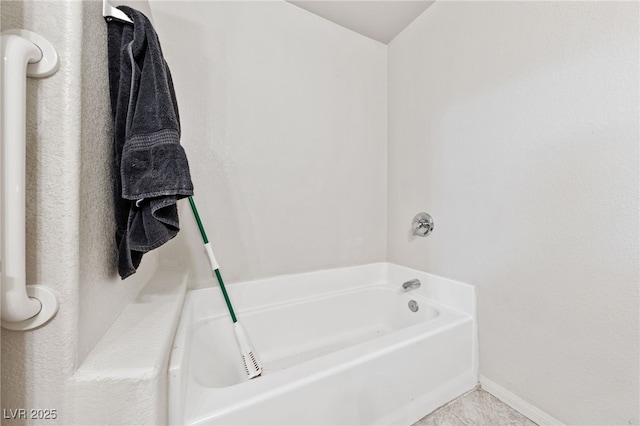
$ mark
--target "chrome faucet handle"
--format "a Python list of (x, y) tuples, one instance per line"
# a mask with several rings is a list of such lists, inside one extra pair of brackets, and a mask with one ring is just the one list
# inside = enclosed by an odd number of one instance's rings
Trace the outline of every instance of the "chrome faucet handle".
[(413, 279), (408, 281), (407, 281), (402, 284), (402, 288), (405, 290), (415, 289), (420, 287), (421, 285), (421, 281), (420, 283), (419, 279)]
[(424, 237), (428, 236), (432, 232), (434, 228), (434, 223), (432, 217), (428, 213), (422, 212), (416, 215), (413, 219), (412, 223), (413, 231), (413, 235)]

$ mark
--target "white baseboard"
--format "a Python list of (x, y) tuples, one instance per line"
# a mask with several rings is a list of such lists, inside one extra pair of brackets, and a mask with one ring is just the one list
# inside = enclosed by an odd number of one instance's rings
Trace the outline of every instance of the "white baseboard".
[(534, 422), (541, 426), (566, 426), (565, 424), (559, 421), (540, 409), (522, 399), (503, 387), (481, 375), (479, 376), (480, 384), (483, 389), (497, 398), (515, 410), (527, 417)]

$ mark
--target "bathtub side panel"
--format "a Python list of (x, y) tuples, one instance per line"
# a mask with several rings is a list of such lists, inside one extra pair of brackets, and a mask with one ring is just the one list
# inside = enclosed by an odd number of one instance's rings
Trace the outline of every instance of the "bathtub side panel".
[[(469, 319), (443, 329), (440, 333), (420, 339), (400, 342), (393, 349), (386, 348), (376, 356), (366, 354), (355, 360), (338, 365), (255, 399), (249, 399), (246, 404), (238, 403), (232, 409), (191, 420), (187, 424), (212, 425), (271, 424), (276, 425), (319, 424), (346, 425), (397, 424), (412, 424), (428, 413), (475, 386), (478, 382), (475, 368), (473, 344), (474, 322)], [(203, 403), (215, 408), (215, 398)]]

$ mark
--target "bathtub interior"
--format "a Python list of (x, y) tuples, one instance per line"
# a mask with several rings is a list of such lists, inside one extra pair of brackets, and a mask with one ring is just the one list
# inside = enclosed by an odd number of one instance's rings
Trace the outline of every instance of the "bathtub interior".
[[(378, 285), (340, 291), (283, 303), (279, 305), (253, 309), (242, 316), (242, 324), (250, 332), (255, 351), (263, 365), (263, 374), (270, 374), (339, 350), (383, 336), (394, 331), (436, 318), (439, 312), (437, 308), (422, 297), (387, 286)], [(189, 361), (191, 376), (201, 385), (209, 387), (222, 387), (235, 385), (247, 381), (242, 361), (239, 356), (230, 320), (227, 315), (217, 315), (198, 322), (191, 336), (192, 349)], [(212, 298), (214, 289), (202, 289), (191, 292), (190, 297), (197, 299)], [(413, 313), (407, 305), (410, 300), (416, 300), (420, 308)]]

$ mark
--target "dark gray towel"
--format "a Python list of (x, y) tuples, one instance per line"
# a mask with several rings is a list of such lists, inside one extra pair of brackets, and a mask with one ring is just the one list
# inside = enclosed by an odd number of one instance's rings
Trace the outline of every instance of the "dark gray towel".
[(180, 144), (180, 129), (178, 108), (170, 72), (163, 57), (158, 37), (151, 23), (145, 15), (131, 7), (119, 6), (121, 10), (133, 20), (133, 25), (114, 20), (108, 22), (108, 54), (111, 107), (114, 124), (114, 193), (119, 275), (123, 279), (135, 273), (144, 253), (160, 246), (175, 236), (179, 230), (176, 200), (194, 194), (186, 155)]

